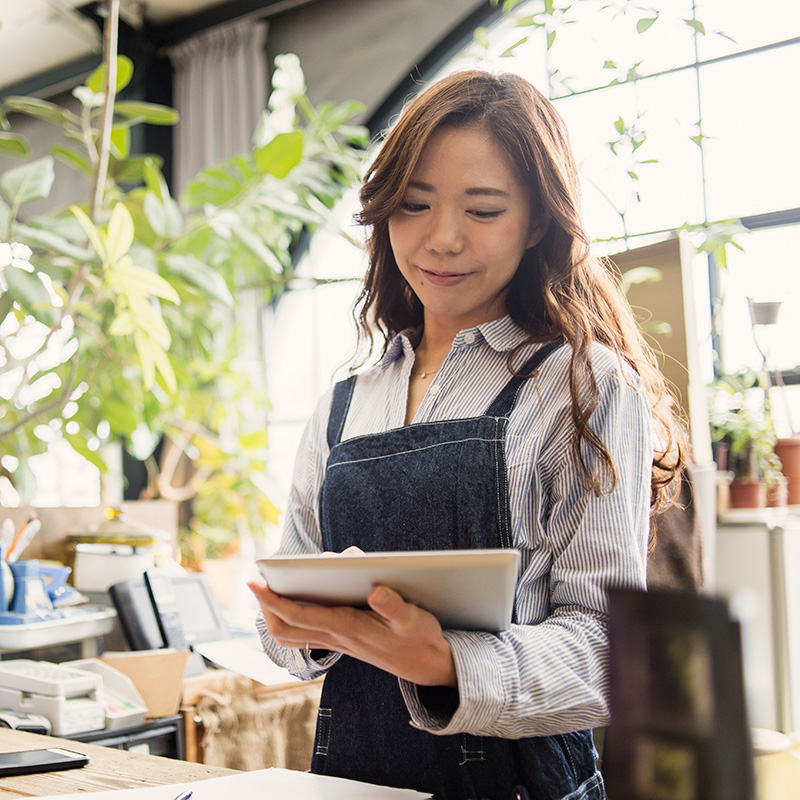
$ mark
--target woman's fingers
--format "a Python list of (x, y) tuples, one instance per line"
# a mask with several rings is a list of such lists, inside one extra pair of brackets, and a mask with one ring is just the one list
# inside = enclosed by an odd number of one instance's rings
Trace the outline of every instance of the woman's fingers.
[(271, 592), (265, 584), (251, 584), (250, 588), (259, 601), (268, 630), (278, 644), (287, 647), (304, 648), (307, 643), (310, 647), (344, 653), (419, 684), (438, 685), (455, 685), (456, 677), (452, 654), (436, 618), (426, 611), (405, 601), (396, 591), (384, 586), (373, 587), (368, 596), (369, 611), (343, 606), (324, 606), (294, 602)]

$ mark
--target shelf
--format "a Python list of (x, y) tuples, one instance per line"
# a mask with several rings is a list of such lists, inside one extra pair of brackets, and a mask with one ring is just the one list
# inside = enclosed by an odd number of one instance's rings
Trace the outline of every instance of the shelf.
[(99, 606), (76, 607), (63, 617), (22, 624), (0, 624), (0, 652), (21, 650), (58, 645), (100, 637), (111, 632), (117, 615), (115, 609)]

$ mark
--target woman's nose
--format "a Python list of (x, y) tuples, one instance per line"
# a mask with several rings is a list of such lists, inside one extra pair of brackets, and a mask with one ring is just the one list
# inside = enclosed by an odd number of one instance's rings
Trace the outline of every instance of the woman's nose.
[(463, 232), (457, 214), (441, 208), (431, 215), (425, 242), (426, 249), (431, 252), (440, 254), (459, 253), (463, 247)]

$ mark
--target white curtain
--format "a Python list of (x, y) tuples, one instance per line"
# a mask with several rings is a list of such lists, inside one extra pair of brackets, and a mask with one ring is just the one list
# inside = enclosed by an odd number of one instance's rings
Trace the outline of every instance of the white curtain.
[(202, 169), (237, 153), (250, 150), (253, 131), (267, 102), (267, 68), (265, 48), (268, 22), (244, 19), (206, 31), (170, 49), (168, 54), (175, 70), (174, 105), (180, 114), (180, 123), (175, 127), (174, 188), (176, 195)]

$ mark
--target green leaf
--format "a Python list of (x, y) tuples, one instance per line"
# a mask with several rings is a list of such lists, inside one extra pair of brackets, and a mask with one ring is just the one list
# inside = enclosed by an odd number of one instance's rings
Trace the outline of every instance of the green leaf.
[(163, 203), (165, 213), (166, 227), (166, 236), (169, 238), (176, 238), (183, 231), (183, 217), (178, 204), (172, 197), (167, 196)]
[(153, 160), (151, 156), (136, 156), (123, 159), (114, 159), (110, 166), (110, 174), (117, 183), (139, 183), (143, 181), (144, 177), (144, 172), (146, 163)]
[(614, 126), (618, 133), (623, 134), (625, 131), (625, 122), (622, 116), (618, 117), (614, 123)]
[(148, 223), (156, 235), (162, 238), (166, 237), (167, 223), (166, 213), (163, 205), (152, 191), (148, 191), (145, 196), (143, 204), (143, 210)]
[(124, 337), (133, 334), (136, 329), (135, 321), (131, 313), (127, 311), (120, 311), (114, 318), (108, 327), (108, 333), (112, 336), (119, 336)]
[[(132, 77), (134, 69), (131, 59), (123, 55), (118, 55), (116, 59), (116, 85), (114, 93), (115, 95), (129, 84)], [(84, 85), (88, 87), (93, 93), (100, 93), (104, 91), (105, 69), (105, 64), (101, 63), (88, 78)]]
[(137, 330), (134, 334), (134, 341), (142, 369), (144, 388), (149, 392), (155, 380), (155, 359), (153, 353), (153, 344), (149, 337), (142, 332)]
[(113, 155), (119, 159), (124, 159), (128, 157), (130, 153), (130, 129), (126, 126), (112, 128), (110, 135), (110, 141)]
[(248, 249), (258, 258), (273, 270), (279, 274), (283, 271), (283, 265), (275, 254), (256, 233), (241, 224), (231, 225), (231, 230), (234, 236)]
[(155, 160), (151, 157), (145, 157), (143, 175), (146, 187), (153, 193), (160, 202), (163, 202), (165, 198), (170, 196), (167, 184), (163, 176), (161, 169), (161, 163)]
[(173, 108), (164, 105), (138, 101), (122, 101), (115, 104), (115, 113), (128, 118), (139, 120), (152, 125), (176, 125), (179, 120), (179, 113)]
[(55, 176), (53, 158), (49, 155), (12, 169), (5, 173), (0, 181), (0, 187), (14, 204), (21, 204), (44, 198), (49, 196)]
[(156, 368), (161, 375), (168, 390), (172, 393), (177, 392), (177, 382), (173, 368), (166, 351), (156, 345), (153, 349), (153, 356)]
[(100, 456), (98, 452), (91, 450), (88, 446), (86, 438), (77, 434), (65, 434), (65, 438), (74, 451), (84, 458), (96, 467), (102, 472), (107, 471), (107, 466)]
[(643, 322), (641, 325), (642, 330), (647, 333), (652, 334), (670, 336), (672, 335), (673, 331), (672, 325), (664, 321), (658, 321), (654, 320)]
[(254, 156), (256, 164), (261, 174), (270, 174), (281, 180), (302, 160), (303, 146), (303, 135), (301, 131), (293, 131), (289, 133), (277, 134), (269, 143), (255, 151)]
[(267, 447), (268, 443), (268, 435), (266, 429), (262, 429), (240, 436), (239, 439), (239, 444), (244, 449), (263, 449)]
[(21, 307), (38, 320), (49, 325), (53, 324), (57, 318), (57, 311), (53, 308), (51, 298), (44, 285), (36, 273), (32, 273), (13, 267), (9, 267), (2, 272), (8, 286), (8, 291)]
[(27, 225), (20, 223), (15, 224), (15, 233), (22, 242), (31, 245), (37, 245), (55, 252), (60, 255), (66, 256), (81, 263), (86, 261), (92, 256), (89, 250), (70, 241), (50, 228), (43, 228), (33, 224)]
[(96, 227), (92, 221), (84, 211), (80, 207), (73, 205), (70, 209), (79, 222), (84, 231), (95, 249), (98, 256), (103, 263), (107, 262), (107, 252), (103, 240), (102, 240)]
[(697, 34), (705, 35), (706, 31), (705, 27), (701, 21), (697, 19), (684, 19), (684, 22), (689, 26), (695, 30)]
[(630, 287), (634, 285), (649, 284), (660, 282), (663, 278), (663, 274), (660, 269), (648, 266), (640, 266), (628, 270), (621, 275), (621, 287), (626, 294)]
[(107, 237), (107, 253), (109, 262), (118, 262), (124, 254), (128, 252), (133, 242), (134, 232), (133, 222), (130, 213), (123, 203), (117, 203), (113, 210), (108, 226)]
[(114, 397), (103, 397), (99, 410), (100, 413), (108, 422), (113, 432), (119, 435), (129, 436), (137, 429), (139, 422), (138, 417), (130, 406)]
[(646, 32), (657, 20), (658, 16), (650, 18), (642, 18), (637, 21), (636, 29), (639, 34)]
[(614, 61), (610, 60), (605, 60), (602, 68), (605, 69), (617, 69), (617, 65)]
[(552, 47), (555, 41), (556, 37), (556, 29), (552, 29), (547, 32), (547, 40), (546, 49), (549, 51)]
[(478, 45), (486, 49), (489, 47), (488, 28), (481, 26), (473, 30), (473, 41)]
[(36, 98), (29, 97), (11, 96), (3, 101), (4, 110), (13, 112), (22, 113), (47, 122), (61, 126), (71, 120), (75, 121), (75, 117), (63, 108), (54, 103)]
[(177, 202), (167, 194), (161, 203), (154, 192), (148, 191), (145, 195), (143, 206), (144, 213), (152, 229), (161, 238), (175, 238), (183, 231), (183, 218)]
[(60, 146), (55, 146), (50, 148), (50, 153), (60, 161), (74, 168), (78, 171), (89, 176), (93, 175), (92, 168), (87, 158), (71, 148)]
[(0, 131), (0, 153), (16, 157), (26, 157), (30, 155), (31, 151), (30, 145), (26, 138), (20, 135), (4, 131)]
[(528, 37), (526, 36), (520, 39), (505, 50), (501, 53), (501, 57), (505, 58), (514, 56), (514, 50), (528, 41)]
[(170, 283), (156, 273), (142, 267), (137, 266), (127, 260), (123, 259), (118, 268), (114, 270), (113, 280), (124, 289), (126, 294), (135, 293), (146, 296), (153, 295), (180, 305), (180, 299), (177, 293)]
[(209, 296), (229, 306), (233, 306), (234, 300), (222, 275), (216, 270), (208, 266), (192, 254), (174, 254), (167, 257), (166, 262), (170, 271)]

